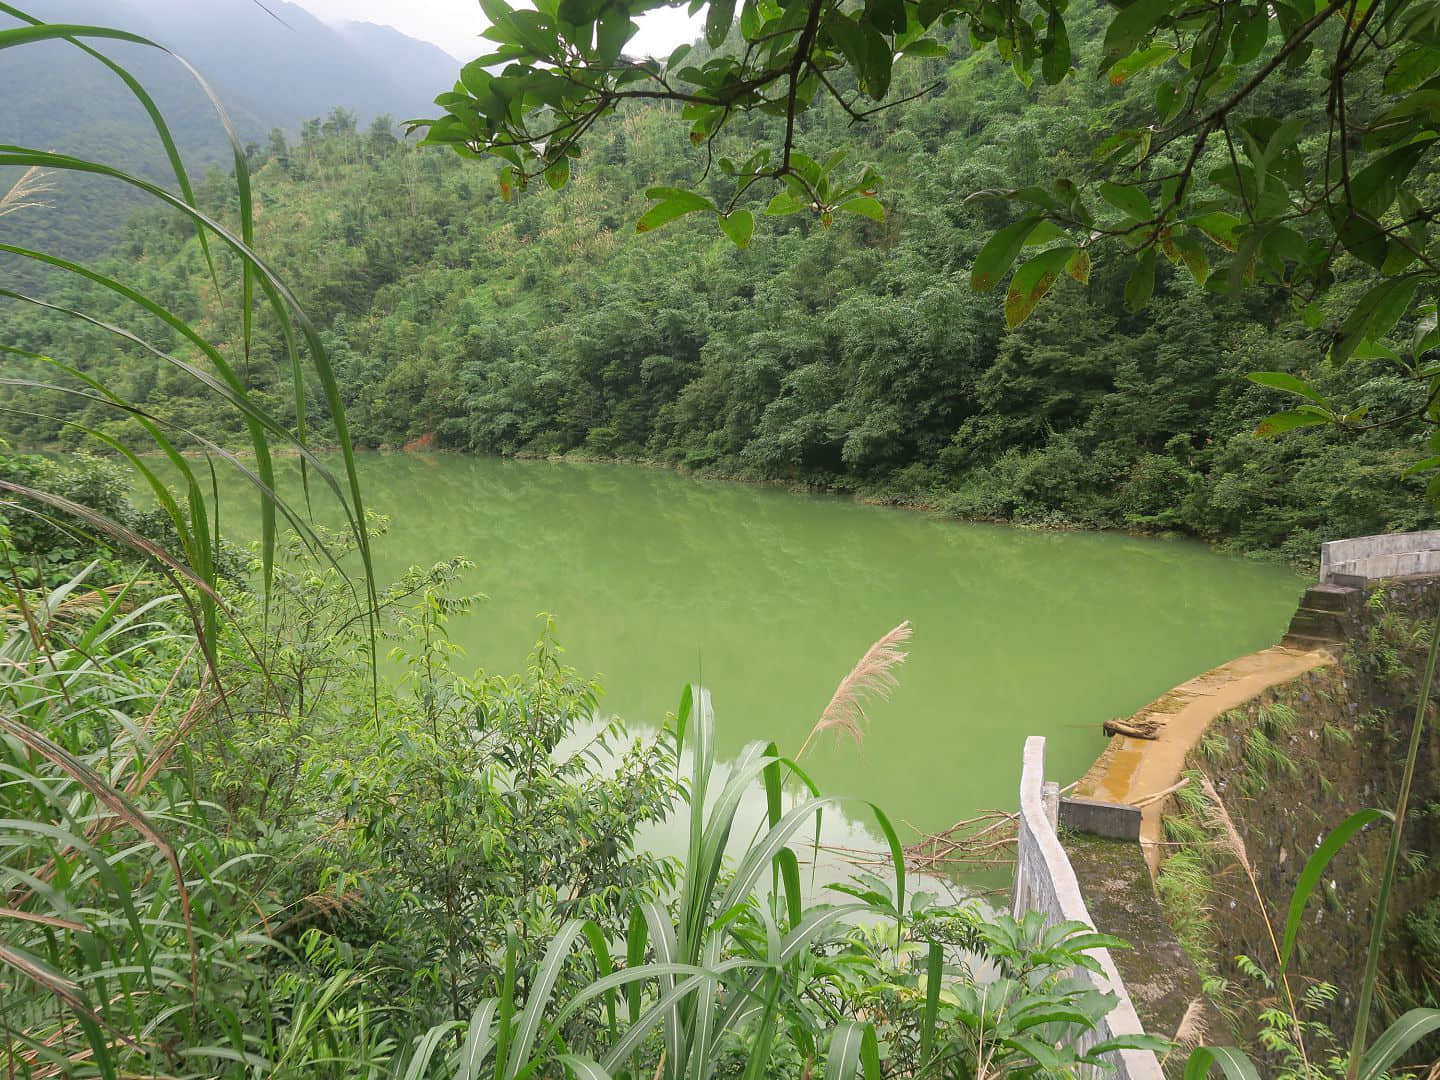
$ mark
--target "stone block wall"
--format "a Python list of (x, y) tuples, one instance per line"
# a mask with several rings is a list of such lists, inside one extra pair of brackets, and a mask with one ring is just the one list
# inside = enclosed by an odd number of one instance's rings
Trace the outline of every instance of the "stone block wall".
[(1421, 532), (1387, 534), (1338, 540), (1321, 545), (1320, 584), (1359, 585), (1384, 578), (1440, 574), (1440, 529)]

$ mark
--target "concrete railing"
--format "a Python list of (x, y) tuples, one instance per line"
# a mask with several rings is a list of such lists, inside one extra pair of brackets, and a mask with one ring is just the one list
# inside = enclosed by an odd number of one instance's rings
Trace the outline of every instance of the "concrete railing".
[(1385, 534), (1339, 540), (1323, 544), (1321, 548), (1320, 585), (1362, 585), (1382, 578), (1421, 575), (1440, 574), (1440, 530), (1420, 532)]
[[(1042, 911), (1052, 924), (1072, 919), (1094, 928), (1073, 869), (1057, 835), (1058, 792), (1044, 781), (1045, 738), (1036, 736), (1026, 740), (1020, 791), (1018, 850), (1013, 909), (1017, 918), (1031, 910)], [(1100, 973), (1079, 969), (1076, 974), (1093, 982), (1097, 989), (1117, 996), (1116, 1005), (1084, 1042), (1085, 1047), (1116, 1036), (1144, 1033), (1140, 1021), (1108, 949), (1098, 949), (1090, 953), (1099, 963)], [(1162, 1080), (1162, 1071), (1153, 1052), (1128, 1050), (1114, 1054), (1119, 1080)]]

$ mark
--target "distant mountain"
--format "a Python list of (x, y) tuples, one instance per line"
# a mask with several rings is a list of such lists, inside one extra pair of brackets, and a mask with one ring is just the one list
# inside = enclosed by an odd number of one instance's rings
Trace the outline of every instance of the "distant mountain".
[[(387, 27), (361, 23), (330, 26), (297, 5), (274, 0), (206, 0), (31, 0), (22, 7), (40, 19), (120, 27), (137, 32), (170, 47), (197, 68), (245, 122), (294, 130), (303, 121), (340, 106), (356, 112), (362, 124), (382, 113), (403, 119), (431, 111), (432, 98), (455, 80), (460, 64), (441, 49)], [(32, 99), (43, 86), (27, 85), (38, 75), (56, 96), (71, 96), (71, 79), (88, 79), (93, 64), (70, 46), (28, 46), (0, 65), (0, 100)], [(126, 64), (137, 63), (161, 89), (192, 97), (179, 66), (138, 46), (107, 43), (102, 47)], [(16, 120), (10, 108), (0, 119), (0, 135)], [(15, 22), (0, 15), (0, 28)], [(265, 130), (249, 130), (246, 135), (263, 135)]]
[[(20, 8), (46, 21), (108, 26), (134, 31), (168, 46), (199, 70), (223, 102), (243, 140), (262, 140), (274, 126), (295, 134), (304, 122), (341, 107), (354, 112), (362, 125), (383, 114), (400, 121), (433, 112), (432, 98), (456, 79), (459, 63), (443, 51), (390, 28), (368, 24), (327, 25), (297, 5), (274, 0), (154, 0), (20, 0)], [(0, 54), (0, 141), (92, 156), (165, 183), (170, 175), (149, 118), (112, 72), (68, 43), (26, 45)], [(24, 212), (0, 220), (0, 239), (87, 259), (114, 244), (133, 200), (123, 188), (111, 182), (64, 177), (49, 210)], [(147, 47), (114, 42), (93, 43), (133, 72), (157, 99), (192, 170), (229, 161), (228, 143), (206, 96), (176, 60)], [(29, 284), (34, 275), (0, 261), (0, 282), (18, 276)], [(0, 29), (14, 26), (15, 20), (0, 14)], [(0, 169), (0, 189), (14, 180)]]
[(110, 20), (124, 26), (129, 11), (154, 23), (153, 37), (174, 48), (222, 89), (223, 94), (247, 105), (272, 124), (288, 128), (339, 105), (358, 113), (362, 123), (382, 113), (404, 118), (431, 111), (432, 98), (455, 81), (460, 64), (441, 50), (387, 27), (351, 24), (338, 28), (328, 25), (293, 3), (265, 0), (263, 7), (254, 0), (125, 0), (108, 8)]
[[(460, 62), (432, 44), (412, 38), (388, 26), (365, 22), (348, 22), (334, 29), (351, 49), (373, 70), (388, 71), (396, 86), (397, 96), (406, 100), (406, 107), (390, 105), (384, 110), (403, 120), (419, 116), (440, 115), (432, 102), (436, 95), (449, 89), (459, 76)], [(476, 56), (484, 51), (483, 43), (476, 40)]]

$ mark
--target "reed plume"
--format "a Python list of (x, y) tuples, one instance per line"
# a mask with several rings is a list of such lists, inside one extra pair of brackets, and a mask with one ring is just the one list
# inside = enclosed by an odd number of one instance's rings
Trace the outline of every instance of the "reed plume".
[(857, 745), (862, 743), (868, 718), (865, 712), (865, 703), (872, 698), (886, 700), (899, 683), (892, 669), (904, 661), (908, 654), (902, 648), (911, 638), (912, 630), (907, 619), (875, 642), (839, 684), (832, 698), (807, 736), (795, 758), (801, 758), (813, 740), (823, 732), (832, 729), (849, 735)]
[(28, 208), (43, 208), (53, 205), (48, 201), (38, 197), (55, 189), (55, 184), (49, 178), (49, 172), (37, 166), (32, 166), (23, 173), (12, 187), (0, 197), (0, 217)]
[(1197, 779), (1210, 804), (1209, 824), (1221, 834), (1221, 843), (1235, 858), (1248, 880), (1275, 957), (1281, 985), (1292, 1024), (1296, 1047), (1304, 1065), (1304, 1075), (1310, 1075), (1310, 1065), (1304, 1040), (1303, 1027), (1286, 972), (1279, 943), (1244, 842), (1219, 793), (1208, 776), (1200, 772)]
[[(1199, 773), (1198, 780), (1210, 804), (1209, 825), (1223, 836), (1222, 846), (1231, 853), (1253, 885), (1255, 881), (1255, 874), (1245, 845), (1232, 818), (1229, 814), (1218, 791), (1208, 776)], [(1261, 901), (1260, 906), (1261, 914), (1268, 920), (1268, 912)]]
[(1171, 1040), (1176, 1044), (1177, 1049), (1193, 1049), (1208, 1038), (1205, 998), (1197, 998), (1191, 1000)]

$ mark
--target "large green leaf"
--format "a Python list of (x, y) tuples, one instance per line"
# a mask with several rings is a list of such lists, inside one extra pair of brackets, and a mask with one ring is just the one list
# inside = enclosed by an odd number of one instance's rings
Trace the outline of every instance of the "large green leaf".
[(1099, 191), (1103, 199), (1124, 213), (1134, 222), (1148, 222), (1154, 215), (1150, 202), (1142, 191), (1132, 186), (1105, 182), (1100, 185)]
[(1104, 44), (1106, 63), (1110, 64), (1131, 52), (1155, 30), (1157, 26), (1170, 12), (1175, 5), (1175, 0), (1134, 0), (1129, 5), (1123, 8), (1115, 15), (1107, 29)]
[(1022, 264), (1013, 276), (1005, 300), (1005, 317), (1007, 327), (1012, 328), (1022, 323), (1034, 310), (1066, 268), (1079, 249), (1073, 245), (1065, 245), (1044, 251)]
[(1135, 268), (1127, 282), (1124, 295), (1127, 308), (1133, 312), (1139, 312), (1147, 306), (1154, 293), (1156, 265), (1156, 257), (1154, 248), (1147, 248), (1139, 257)]
[(975, 290), (983, 292), (992, 288), (1008, 272), (1023, 248), (1027, 237), (1040, 225), (1042, 218), (1037, 214), (1032, 214), (1000, 230), (989, 238), (977, 256), (971, 272), (971, 284)]
[(735, 8), (735, 0), (711, 0), (708, 6), (706, 17), (705, 30), (707, 41), (712, 48), (718, 48), (724, 41), (733, 21)]
[(1400, 1016), (1375, 1042), (1366, 1052), (1355, 1075), (1355, 1080), (1379, 1080), (1398, 1061), (1402, 1055), (1423, 1038), (1440, 1030), (1440, 1009), (1428, 1008), (1415, 1008)]
[(1263, 371), (1250, 373), (1245, 377), (1256, 384), (1285, 391), (1305, 398), (1323, 406), (1329, 407), (1329, 401), (1308, 383), (1293, 375), (1283, 372)]
[(860, 215), (874, 221), (882, 222), (886, 219), (883, 207), (879, 200), (872, 197), (863, 196), (849, 199), (838, 204), (835, 209)]
[(1227, 1080), (1260, 1080), (1256, 1067), (1244, 1052), (1234, 1047), (1202, 1047), (1193, 1050), (1188, 1057), (1183, 1080), (1206, 1080), (1213, 1068), (1218, 1066)]
[(647, 197), (658, 201), (643, 214), (636, 224), (636, 232), (647, 232), (688, 214), (700, 211), (719, 212), (710, 199), (684, 189), (661, 187), (647, 189)]
[(755, 221), (753, 213), (747, 209), (739, 209), (719, 218), (720, 228), (739, 248), (747, 248), (754, 233)]
[(1176, 48), (1172, 45), (1157, 44), (1127, 55), (1112, 65), (1109, 75), (1111, 84), (1119, 85), (1135, 75), (1141, 72), (1157, 66), (1176, 55)]

